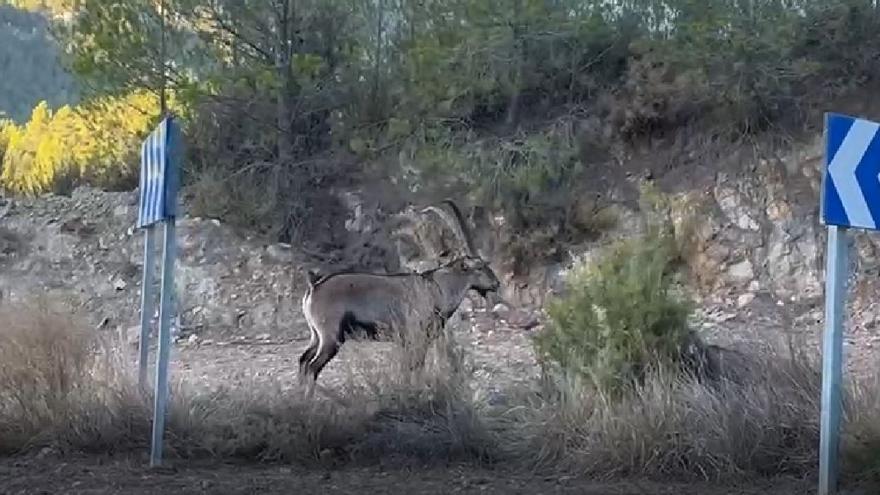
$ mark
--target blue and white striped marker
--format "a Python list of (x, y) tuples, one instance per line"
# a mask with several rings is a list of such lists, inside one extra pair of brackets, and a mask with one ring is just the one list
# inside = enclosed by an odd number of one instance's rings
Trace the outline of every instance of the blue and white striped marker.
[(139, 352), (139, 386), (145, 389), (149, 351), (149, 326), (153, 311), (153, 282), (155, 227), (156, 223), (164, 223), (163, 255), (161, 277), (159, 323), (159, 340), (156, 373), (151, 453), (150, 466), (161, 465), (165, 416), (167, 409), (168, 387), (168, 364), (170, 351), (171, 293), (174, 286), (173, 277), (175, 254), (175, 221), (177, 213), (180, 162), (182, 158), (180, 129), (171, 117), (166, 117), (144, 141), (141, 152), (140, 193), (137, 227), (145, 229), (145, 243)]
[(150, 135), (143, 142), (141, 152), (140, 196), (137, 228), (143, 228), (176, 216), (177, 211), (177, 196), (179, 185), (179, 129), (175, 121), (170, 117), (166, 117)]
[(823, 340), (823, 361), (821, 402), (819, 495), (830, 495), (838, 493), (842, 374), (843, 362), (842, 348), (847, 289), (849, 244), (847, 233), (849, 228), (877, 230), (880, 223), (880, 140), (878, 136), (880, 124), (867, 120), (829, 112), (825, 117), (825, 167), (820, 201), (821, 217), (828, 229), (826, 260), (825, 325)]

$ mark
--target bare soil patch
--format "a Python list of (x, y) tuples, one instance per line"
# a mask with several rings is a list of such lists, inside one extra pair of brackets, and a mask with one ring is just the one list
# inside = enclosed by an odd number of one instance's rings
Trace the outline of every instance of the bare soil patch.
[(230, 464), (199, 465), (194, 463), (174, 464), (157, 470), (149, 469), (145, 458), (133, 459), (109, 459), (101, 457), (85, 457), (73, 459), (6, 459), (0, 462), (0, 493), (7, 495), (42, 494), (152, 494), (160, 492), (182, 494), (222, 493), (226, 494), (319, 493), (423, 494), (475, 493), (486, 494), (538, 494), (633, 495), (656, 494), (696, 495), (799, 494), (813, 488), (811, 483), (789, 479), (782, 479), (735, 485), (665, 483), (636, 480), (613, 482), (602, 482), (563, 476), (540, 476), (460, 466), (441, 468), (398, 470), (374, 468), (353, 468), (329, 470), (307, 470), (285, 466), (269, 466)]

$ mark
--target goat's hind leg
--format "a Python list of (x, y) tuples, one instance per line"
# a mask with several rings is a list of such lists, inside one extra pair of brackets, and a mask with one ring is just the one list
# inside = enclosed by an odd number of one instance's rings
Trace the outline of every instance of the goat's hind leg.
[(335, 339), (326, 339), (322, 339), (316, 347), (312, 358), (306, 365), (306, 369), (305, 374), (308, 381), (308, 387), (306, 395), (309, 400), (313, 397), (318, 377), (325, 366), (335, 357), (338, 352), (340, 345)]
[(308, 375), (308, 368), (309, 364), (314, 358), (317, 353), (318, 343), (313, 343), (315, 344), (310, 344), (308, 348), (303, 352), (299, 358), (299, 372), (298, 376), (301, 384)]
[(315, 329), (307, 319), (307, 325), (310, 332), (310, 340), (308, 346), (299, 358), (299, 381), (302, 382), (308, 370), (308, 363), (313, 360), (320, 344), (320, 337)]
[(327, 339), (321, 342), (321, 344), (317, 349), (314, 356), (308, 364), (308, 372), (310, 373), (312, 380), (316, 382), (320, 373), (327, 364), (335, 357), (339, 350), (339, 344), (335, 341)]

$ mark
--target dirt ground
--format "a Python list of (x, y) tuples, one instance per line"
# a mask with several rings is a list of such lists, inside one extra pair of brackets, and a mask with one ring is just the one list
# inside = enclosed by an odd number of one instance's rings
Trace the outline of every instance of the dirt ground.
[(698, 483), (662, 483), (634, 480), (619, 482), (600, 482), (568, 477), (538, 477), (527, 474), (503, 472), (456, 466), (404, 471), (356, 468), (328, 471), (295, 469), (284, 466), (261, 466), (229, 464), (202, 466), (191, 463), (154, 470), (147, 467), (146, 459), (109, 460), (104, 458), (93, 457), (61, 460), (39, 459), (6, 459), (0, 462), (0, 495), (44, 494), (151, 494), (155, 493), (196, 494), (216, 493), (235, 494), (314, 493), (433, 494), (464, 493), (543, 494), (628, 495), (661, 494), (692, 495), (801, 494), (814, 488), (812, 483), (787, 479), (758, 482), (751, 484), (721, 486)]

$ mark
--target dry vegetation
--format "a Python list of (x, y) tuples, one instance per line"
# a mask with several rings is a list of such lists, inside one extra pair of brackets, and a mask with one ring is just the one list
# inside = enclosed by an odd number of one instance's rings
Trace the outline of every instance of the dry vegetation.
[[(596, 476), (645, 476), (663, 479), (722, 479), (787, 474), (807, 477), (815, 471), (818, 441), (818, 405), (820, 377), (815, 363), (794, 351), (756, 350), (740, 372), (744, 380), (708, 382), (659, 370), (649, 373), (645, 382), (617, 398), (595, 391), (575, 378), (547, 382), (534, 390), (510, 391), (504, 404), (493, 404), (470, 391), (466, 360), (452, 343), (444, 341), (426, 372), (415, 379), (399, 370), (363, 370), (331, 399), (308, 404), (297, 394), (283, 395), (271, 387), (232, 391), (196, 392), (181, 383), (174, 387), (168, 425), (169, 455), (181, 459), (235, 459), (329, 466), (416, 463), (420, 465), (462, 462)], [(65, 311), (42, 304), (0, 306), (0, 451), (7, 454), (29, 452), (49, 446), (62, 453), (83, 452), (123, 453), (147, 448), (151, 400), (137, 391), (128, 362), (112, 339), (95, 335)], [(876, 426), (880, 407), (866, 383), (849, 386), (846, 405), (845, 469), (850, 479), (866, 480), (876, 475), (876, 454), (880, 440)]]

